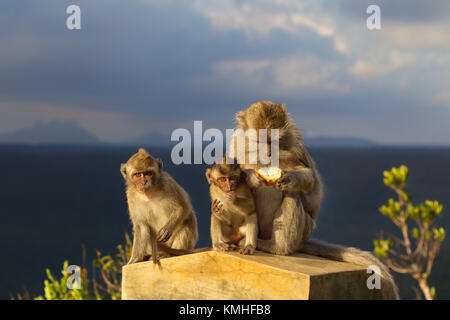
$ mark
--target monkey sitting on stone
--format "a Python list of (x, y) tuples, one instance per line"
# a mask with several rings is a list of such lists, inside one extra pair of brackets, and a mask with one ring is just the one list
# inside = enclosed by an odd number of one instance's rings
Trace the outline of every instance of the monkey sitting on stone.
[(210, 193), (212, 205), (211, 226), (211, 237), (214, 250), (227, 251), (240, 246), (240, 254), (253, 254), (256, 248), (258, 229), (255, 205), (252, 193), (246, 183), (241, 170), (238, 164), (227, 164), (225, 156), (219, 164), (215, 164), (206, 170), (206, 177), (210, 186)]
[(161, 160), (153, 158), (146, 150), (141, 148), (125, 164), (121, 164), (120, 170), (126, 183), (126, 193), (130, 217), (133, 225), (133, 241), (132, 254), (128, 264), (144, 261), (151, 256), (154, 263), (159, 263), (158, 248), (167, 255), (193, 253), (192, 249), (198, 240), (197, 221), (188, 195), (182, 187), (166, 172), (162, 170), (163, 165)]
[[(323, 194), (322, 182), (313, 160), (307, 150), (297, 126), (291, 119), (285, 105), (269, 101), (259, 101), (236, 115), (237, 124), (236, 129), (241, 129), (245, 132), (251, 129), (267, 133), (268, 137), (265, 141), (257, 141), (257, 148), (245, 148), (246, 159), (252, 151), (257, 150), (263, 151), (262, 156), (267, 159), (271, 159), (271, 130), (278, 129), (278, 158), (280, 177), (273, 183), (268, 183), (261, 176), (260, 170), (267, 167), (259, 158), (256, 164), (246, 160), (241, 164), (241, 168), (246, 174), (247, 183), (254, 192), (259, 229), (257, 249), (279, 255), (289, 255), (298, 251), (334, 260), (348, 262), (366, 266), (373, 265), (379, 266), (381, 270), (383, 293), (385, 299), (399, 299), (398, 289), (387, 267), (370, 253), (356, 249), (328, 243), (318, 240), (308, 239), (315, 226), (315, 220), (321, 205)], [(236, 149), (238, 145), (234, 139), (229, 150), (232, 156), (237, 154)]]
[[(300, 249), (313, 230), (322, 199), (322, 183), (314, 163), (305, 146), (297, 128), (291, 120), (287, 111), (283, 105), (268, 101), (260, 101), (250, 106), (247, 110), (238, 112), (236, 116), (237, 124), (236, 129), (240, 129), (244, 132), (257, 131), (257, 140), (250, 144), (253, 140), (245, 140), (245, 162), (240, 164), (242, 170), (246, 173), (247, 183), (254, 192), (258, 219), (259, 233), (257, 248), (274, 254), (289, 255)], [(272, 129), (278, 130), (278, 138), (274, 143), (278, 143), (278, 162), (281, 175), (276, 182), (268, 184), (257, 171), (268, 166), (263, 161), (272, 159)], [(258, 157), (256, 162), (249, 161), (251, 153), (259, 149)], [(236, 156), (237, 152), (233, 149), (240, 146), (233, 141), (230, 151)], [(260, 133), (267, 133), (266, 140), (261, 140)]]

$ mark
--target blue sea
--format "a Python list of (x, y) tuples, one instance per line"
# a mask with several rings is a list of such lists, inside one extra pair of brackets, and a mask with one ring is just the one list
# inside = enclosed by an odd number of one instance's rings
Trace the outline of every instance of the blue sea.
[[(9, 299), (10, 295), (27, 288), (33, 296), (42, 295), (46, 267), (58, 276), (64, 260), (68, 259), (71, 264), (82, 264), (82, 243), (86, 246), (88, 262), (94, 257), (96, 248), (103, 253), (114, 253), (117, 245), (124, 242), (124, 232), (132, 233), (127, 211), (123, 180), (119, 171), (120, 164), (137, 151), (137, 147), (99, 146), (0, 146), (0, 166), (2, 170), (0, 186), (0, 250), (2, 257), (0, 280), (0, 299)], [(380, 231), (396, 232), (394, 225), (378, 212), (378, 208), (394, 195), (382, 182), (382, 171), (405, 163), (410, 169), (408, 187), (415, 203), (428, 199), (437, 200), (444, 204), (444, 215), (438, 223), (449, 230), (450, 222), (450, 148), (376, 147), (365, 148), (311, 148), (310, 152), (316, 163), (325, 184), (325, 196), (313, 237), (366, 250), (373, 250), (372, 241)], [(210, 208), (207, 182), (204, 173), (207, 165), (173, 165), (170, 160), (170, 149), (147, 147), (148, 151), (155, 156), (162, 158), (165, 168), (189, 193), (198, 218), (200, 238), (197, 247), (210, 246), (209, 228)], [(446, 238), (432, 271), (430, 284), (436, 286), (437, 299), (450, 299), (450, 245)], [(415, 283), (406, 276), (394, 274), (399, 285), (402, 298), (416, 298), (412, 287)]]

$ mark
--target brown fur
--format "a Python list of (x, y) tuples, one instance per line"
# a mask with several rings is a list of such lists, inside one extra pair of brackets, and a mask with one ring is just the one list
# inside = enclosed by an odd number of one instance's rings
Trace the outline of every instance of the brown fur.
[[(211, 226), (211, 237), (214, 250), (227, 251), (231, 249), (235, 246), (241, 247), (240, 253), (245, 254), (252, 254), (256, 248), (257, 240), (257, 220), (254, 200), (250, 190), (242, 176), (241, 170), (237, 164), (226, 164), (224, 160), (221, 164), (215, 164), (206, 170), (206, 177), (210, 186), (210, 194), (212, 203)], [(231, 191), (221, 189), (221, 185), (216, 181), (220, 177), (232, 177), (234, 176), (239, 178)]]
[(279, 182), (274, 186), (267, 186), (263, 180), (253, 171), (260, 166), (246, 163), (240, 166), (247, 173), (247, 183), (254, 190), (259, 227), (260, 231), (257, 248), (261, 250), (277, 254), (287, 255), (299, 250), (303, 252), (320, 256), (326, 258), (368, 266), (377, 264), (381, 269), (383, 296), (387, 299), (398, 299), (398, 289), (387, 267), (383, 264), (370, 253), (353, 248), (349, 248), (316, 240), (308, 239), (314, 227), (323, 196), (322, 182), (314, 163), (304, 144), (299, 130), (290, 118), (284, 105), (268, 101), (260, 101), (250, 106), (247, 110), (238, 112), (236, 116), (237, 124), (236, 129), (279, 129), (279, 165), (288, 179), (281, 177)]
[[(174, 249), (179, 249), (181, 255), (186, 250), (194, 248), (198, 238), (197, 221), (188, 195), (182, 187), (166, 172), (162, 170), (162, 161), (154, 158), (142, 148), (125, 163), (121, 165), (121, 172), (126, 182), (126, 193), (130, 216), (133, 226), (134, 237), (133, 242), (132, 255), (128, 264), (143, 261), (151, 256), (154, 262), (158, 263), (158, 247), (167, 253), (174, 254)], [(137, 188), (132, 176), (137, 172), (152, 172), (151, 180), (144, 191)]]
[(246, 172), (248, 185), (254, 190), (259, 226), (258, 249), (276, 254), (288, 255), (298, 250), (308, 238), (315, 225), (314, 221), (319, 210), (322, 198), (322, 183), (313, 161), (305, 147), (299, 131), (291, 120), (287, 111), (283, 105), (268, 101), (260, 101), (250, 106), (247, 110), (238, 112), (236, 116), (237, 124), (236, 129), (267, 129), (270, 137), (270, 129), (279, 129), (279, 167), (283, 170), (283, 174), (276, 186), (268, 186), (254, 171), (260, 164), (251, 164), (247, 163), (241, 164), (241, 168)]

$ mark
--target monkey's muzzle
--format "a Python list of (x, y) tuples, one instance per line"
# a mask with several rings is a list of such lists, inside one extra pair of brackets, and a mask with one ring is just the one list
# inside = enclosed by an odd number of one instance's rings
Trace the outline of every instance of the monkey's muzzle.
[(143, 178), (136, 182), (136, 186), (139, 190), (140, 191), (146, 191), (151, 185), (151, 179)]

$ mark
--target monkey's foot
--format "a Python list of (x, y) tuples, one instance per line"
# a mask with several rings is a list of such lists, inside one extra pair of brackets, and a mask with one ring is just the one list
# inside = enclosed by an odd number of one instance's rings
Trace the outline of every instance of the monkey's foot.
[(230, 245), (226, 243), (220, 242), (221, 243), (217, 243), (213, 245), (214, 250), (221, 251), (229, 251), (230, 249)]
[(246, 247), (240, 249), (239, 252), (241, 254), (246, 255), (250, 255), (254, 253), (255, 251), (255, 247), (252, 245), (249, 245), (245, 246)]
[(147, 255), (140, 261), (151, 261), (155, 264), (160, 264), (159, 259), (162, 257), (158, 254), (157, 256), (154, 256), (150, 254), (151, 255)]

